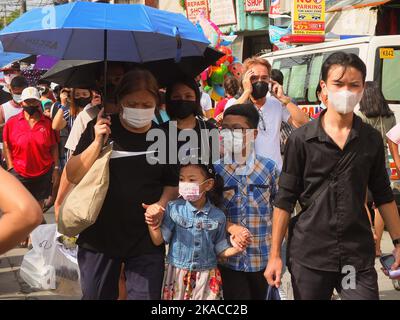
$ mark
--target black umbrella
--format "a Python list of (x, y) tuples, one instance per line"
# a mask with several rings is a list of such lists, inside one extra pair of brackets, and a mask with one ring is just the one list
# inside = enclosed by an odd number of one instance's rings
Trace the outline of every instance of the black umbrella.
[[(179, 63), (176, 63), (173, 58), (140, 64), (130, 63), (126, 63), (129, 68), (142, 67), (147, 69), (152, 72), (159, 82), (160, 86), (165, 86), (182, 76), (195, 77), (208, 67), (216, 63), (224, 54), (212, 48), (207, 48), (203, 56), (183, 57)], [(97, 79), (98, 81), (100, 71), (103, 70), (104, 61), (82, 60), (61, 60), (51, 69), (42, 76), (42, 78), (59, 84), (68, 87), (88, 87), (95, 86)]]

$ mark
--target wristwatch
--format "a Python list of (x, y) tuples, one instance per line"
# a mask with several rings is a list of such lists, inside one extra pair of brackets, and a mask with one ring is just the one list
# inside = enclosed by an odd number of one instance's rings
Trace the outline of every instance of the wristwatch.
[(394, 247), (395, 246), (400, 245), (400, 238), (393, 240)]

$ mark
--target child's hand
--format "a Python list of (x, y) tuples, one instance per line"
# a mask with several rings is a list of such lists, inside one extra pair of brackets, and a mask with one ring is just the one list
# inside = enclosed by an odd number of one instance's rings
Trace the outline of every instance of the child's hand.
[(161, 206), (156, 203), (151, 205), (142, 204), (143, 208), (146, 209), (145, 216), (145, 220), (147, 224), (155, 229), (156, 229), (161, 225), (163, 216), (165, 209)]
[(248, 246), (243, 246), (243, 247), (238, 245), (238, 244), (235, 240), (235, 236), (231, 235), (230, 237), (230, 241), (233, 247), (234, 248), (239, 252), (243, 252), (246, 248)]
[(243, 249), (249, 245), (251, 243), (252, 239), (252, 235), (248, 229), (244, 227), (236, 225), (233, 229), (232, 228), (231, 235), (232, 235), (234, 240), (241, 249)]

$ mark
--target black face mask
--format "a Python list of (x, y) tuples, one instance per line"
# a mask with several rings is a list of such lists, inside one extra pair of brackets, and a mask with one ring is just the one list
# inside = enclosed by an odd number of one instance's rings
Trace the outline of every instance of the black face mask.
[(91, 102), (92, 98), (90, 97), (86, 98), (84, 98), (74, 99), (74, 102), (77, 107), (82, 108), (83, 108)]
[(23, 110), (26, 112), (31, 116), (32, 116), (37, 112), (39, 111), (37, 106), (25, 106), (24, 105)]
[(252, 84), (253, 91), (252, 92), (252, 97), (257, 100), (263, 98), (267, 95), (269, 89), (268, 87), (268, 83), (263, 81), (259, 81)]
[(169, 116), (173, 119), (184, 119), (193, 114), (194, 115), (197, 108), (197, 104), (196, 101), (182, 100), (171, 100), (167, 105), (167, 112)]

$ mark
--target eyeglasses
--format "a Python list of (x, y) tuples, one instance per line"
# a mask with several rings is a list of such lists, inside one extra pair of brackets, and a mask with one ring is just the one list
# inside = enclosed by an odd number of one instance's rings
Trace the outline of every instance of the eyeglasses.
[(257, 108), (257, 109), (259, 113), (260, 118), (259, 123), (259, 129), (265, 132), (266, 130), (267, 132), (267, 127), (264, 119), (262, 110)]
[(241, 132), (245, 135), (248, 130), (252, 130), (253, 129), (245, 128), (227, 128), (221, 127), (223, 128), (219, 128), (219, 131), (220, 133), (225, 131), (226, 132), (231, 132), (229, 133), (237, 132)]

